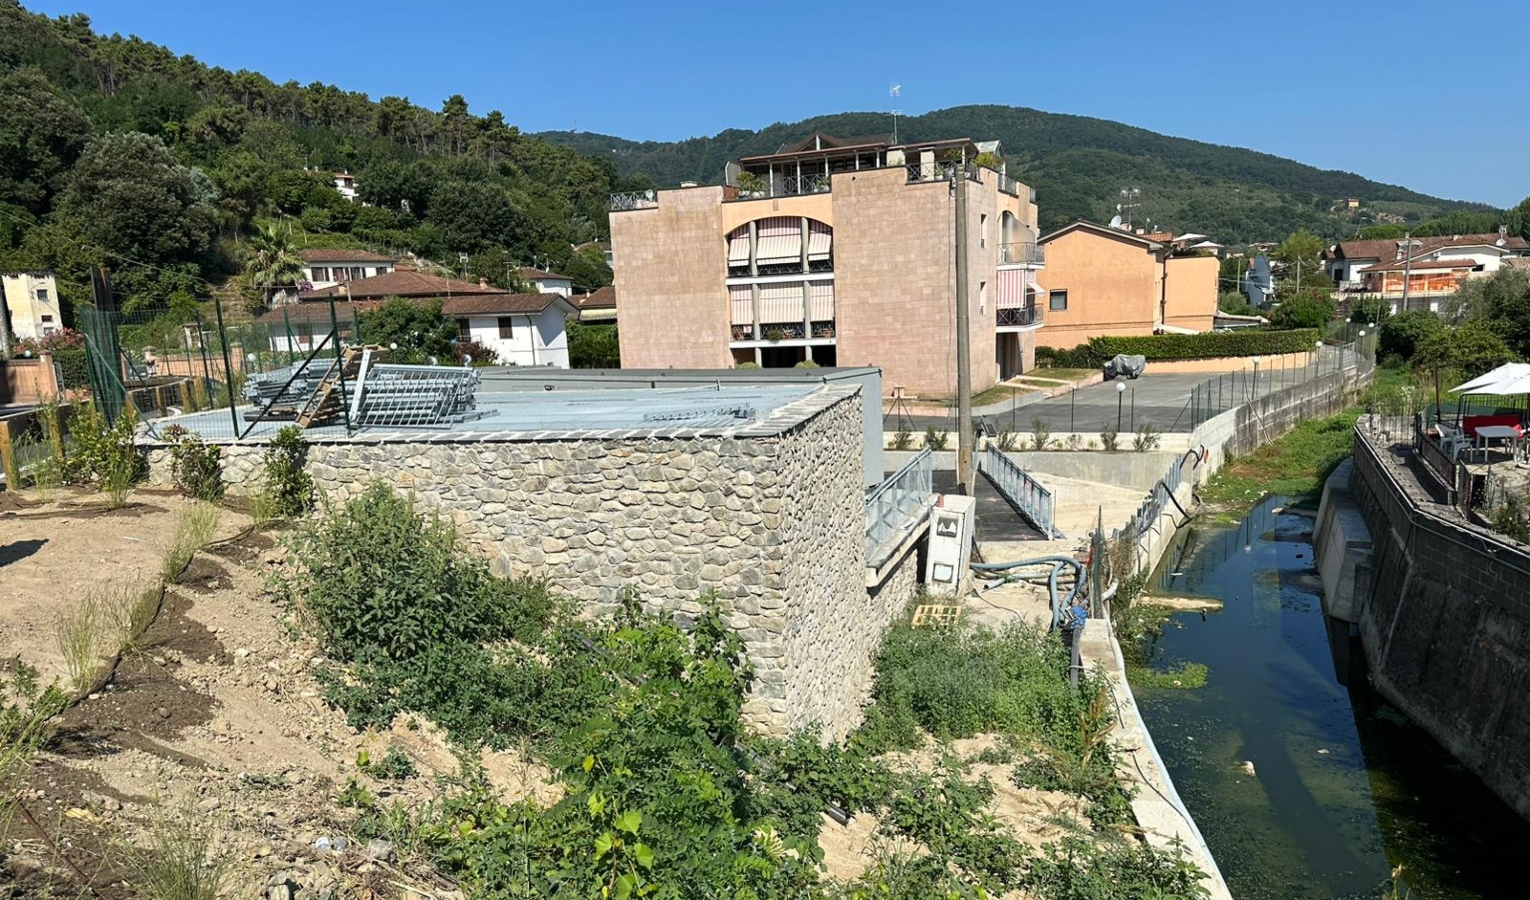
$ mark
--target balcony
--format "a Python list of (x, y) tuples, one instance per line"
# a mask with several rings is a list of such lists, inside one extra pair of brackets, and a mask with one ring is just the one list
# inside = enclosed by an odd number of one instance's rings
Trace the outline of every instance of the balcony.
[(996, 309), (996, 327), (1027, 327), (1041, 324), (1041, 318), (1038, 308), (1034, 305), (1022, 306)]
[(998, 245), (997, 265), (1044, 266), (1044, 248), (1040, 245), (1033, 242), (1011, 242)]
[(746, 173), (740, 176), (736, 196), (727, 199), (739, 201), (810, 195), (830, 192), (832, 187), (832, 173), (816, 172), (797, 175), (777, 175), (771, 178), (751, 177)]

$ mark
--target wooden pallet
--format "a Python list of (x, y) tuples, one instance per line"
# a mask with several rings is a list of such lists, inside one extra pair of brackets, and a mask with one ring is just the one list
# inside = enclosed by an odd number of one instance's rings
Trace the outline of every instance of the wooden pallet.
[(953, 627), (960, 621), (963, 606), (935, 605), (918, 605), (915, 610), (911, 624), (915, 627)]
[(304, 428), (325, 424), (342, 411), (346, 400), (341, 394), (342, 382), (354, 383), (359, 376), (361, 361), (365, 347), (349, 347), (342, 350), (340, 359), (330, 363), (318, 386), (309, 396), (296, 416), (297, 423)]

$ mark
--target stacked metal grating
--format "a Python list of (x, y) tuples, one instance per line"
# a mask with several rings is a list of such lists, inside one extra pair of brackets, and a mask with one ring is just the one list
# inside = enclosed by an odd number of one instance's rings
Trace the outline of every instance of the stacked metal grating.
[(436, 366), (378, 364), (363, 366), (351, 400), (351, 418), (353, 425), (376, 427), (418, 427), (463, 422), (483, 417), (485, 413), (476, 409), (476, 392), (480, 379), (478, 371), (471, 368), (452, 368)]
[(259, 411), (251, 419), (264, 418), (268, 413), (271, 418), (276, 418), (275, 409), (301, 407), (317, 388), (332, 363), (330, 359), (316, 359), (287, 366), (267, 372), (250, 374), (242, 389), (243, 396)]

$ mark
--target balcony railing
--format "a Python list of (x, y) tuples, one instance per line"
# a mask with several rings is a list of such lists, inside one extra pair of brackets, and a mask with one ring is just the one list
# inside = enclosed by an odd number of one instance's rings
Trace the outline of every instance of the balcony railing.
[(1033, 242), (1011, 242), (998, 245), (998, 265), (1044, 265), (1044, 248)]
[(924, 515), (927, 504), (933, 492), (933, 463), (931, 451), (926, 447), (896, 473), (889, 477), (865, 498), (866, 530), (866, 553), (868, 565), (880, 562), (878, 555), (884, 555), (892, 549), (884, 547), (902, 534), (905, 527)]
[(946, 162), (920, 163), (911, 163), (906, 166), (908, 183), (918, 183), (944, 181), (949, 182), (959, 163), (954, 161)]
[(1055, 498), (1051, 492), (1022, 469), (1013, 459), (993, 445), (989, 445), (978, 459), (980, 470), (984, 472), (1002, 496), (1009, 500), (1021, 514), (1048, 539), (1060, 539), (1065, 536), (1054, 525)]
[(817, 194), (831, 192), (832, 173), (815, 172), (798, 175), (779, 176), (774, 179), (762, 179), (756, 183), (748, 185), (740, 185), (735, 200), (748, 200)]
[(1000, 327), (1013, 326), (1029, 326), (1040, 323), (1041, 319), (1037, 308), (1033, 305), (1018, 307), (996, 309), (996, 325)]
[(617, 211), (650, 208), (658, 208), (657, 192), (653, 190), (646, 191), (611, 193), (610, 198), (610, 210)]

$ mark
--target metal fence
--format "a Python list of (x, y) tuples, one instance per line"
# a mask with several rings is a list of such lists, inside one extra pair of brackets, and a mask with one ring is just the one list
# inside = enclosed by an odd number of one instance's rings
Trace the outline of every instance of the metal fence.
[[(1239, 371), (1214, 375), (1192, 388), (1186, 409), (1192, 430), (1215, 416), (1282, 390), (1341, 372), (1353, 372), (1357, 378), (1369, 373), (1374, 367), (1374, 336), (1368, 335), (1360, 340), (1342, 344), (1326, 344), (1293, 358), (1294, 354), (1282, 354), (1268, 359), (1252, 358), (1247, 366)], [(1168, 430), (1179, 426), (1177, 420)]]
[(1158, 530), (1160, 517), (1171, 502), (1177, 503), (1173, 498), (1173, 494), (1200, 463), (1200, 456), (1192, 450), (1178, 458), (1158, 481), (1133, 516), (1131, 522), (1131, 530), (1140, 540), (1142, 535)]
[(1060, 539), (1065, 536), (1054, 525), (1055, 498), (1052, 492), (1026, 473), (1015, 461), (996, 446), (989, 445), (979, 458), (979, 468), (1002, 495), (1035, 527), (1049, 539)]
[(865, 500), (866, 528), (866, 556), (869, 563), (876, 561), (881, 549), (902, 533), (904, 528), (922, 514), (933, 491), (933, 453), (927, 448), (918, 453), (905, 465), (869, 493)]
[(621, 211), (648, 208), (654, 208), (658, 207), (657, 193), (653, 190), (611, 193), (609, 205), (611, 211)]

